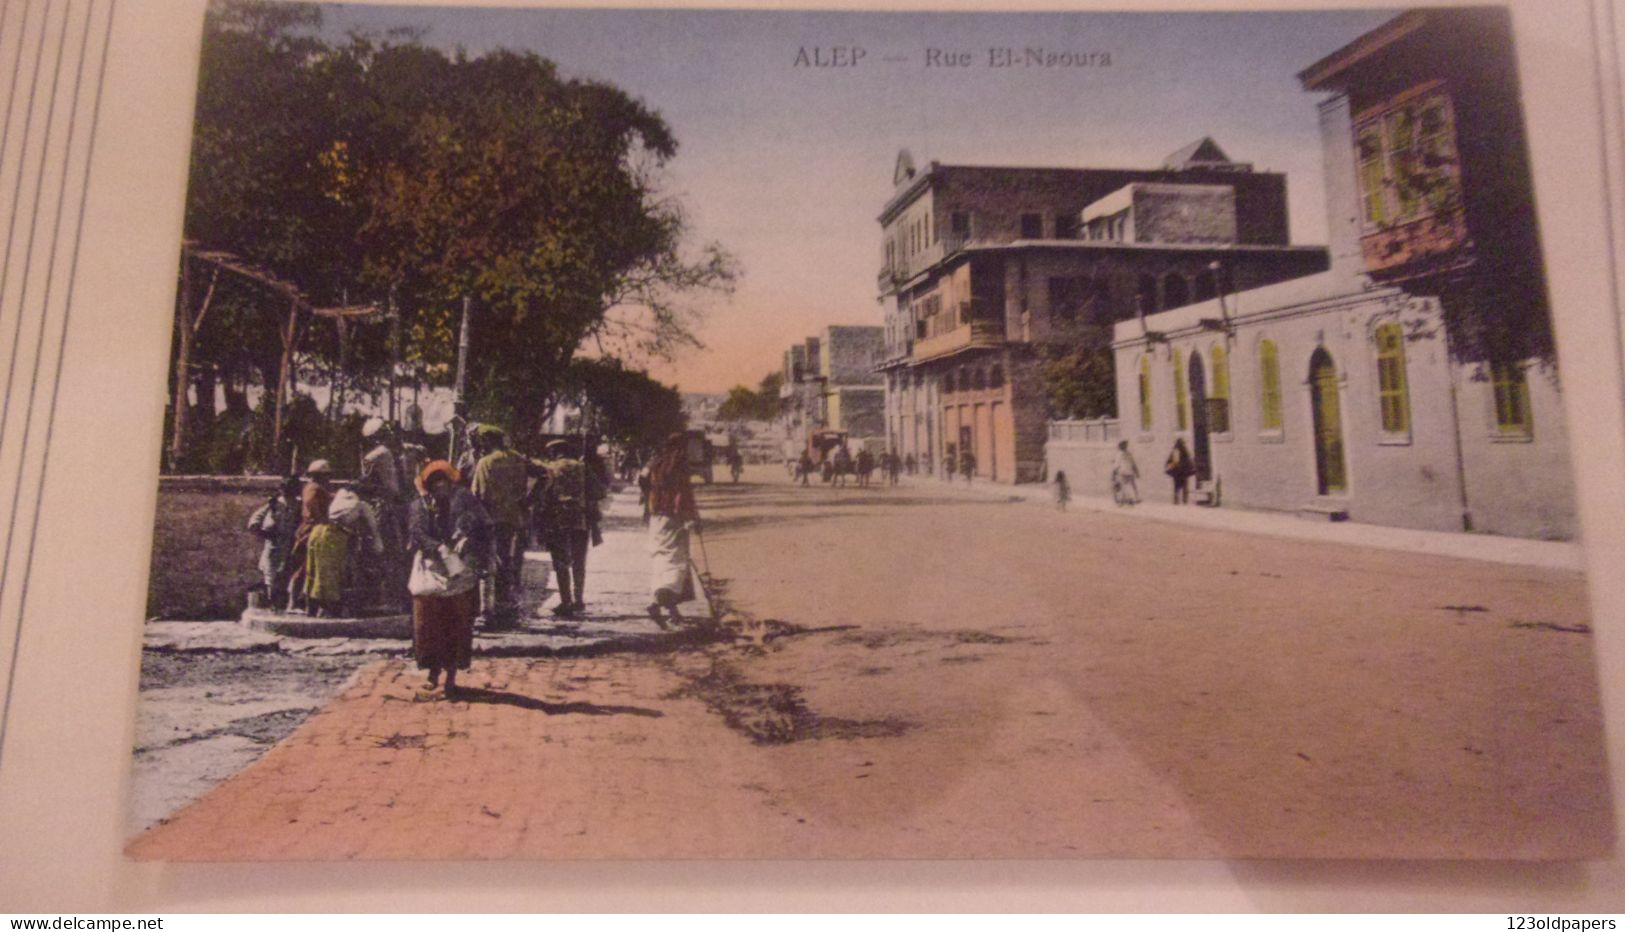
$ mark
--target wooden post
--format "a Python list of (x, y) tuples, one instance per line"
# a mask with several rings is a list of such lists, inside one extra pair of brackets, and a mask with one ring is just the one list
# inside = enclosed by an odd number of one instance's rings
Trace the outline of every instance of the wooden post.
[(400, 425), (397, 397), (397, 381), (401, 357), (401, 335), (399, 307), (396, 302), (396, 288), (392, 284), (388, 297), (388, 308), (390, 332), (389, 339), (391, 351), (391, 358), (388, 382), (387, 419), (393, 428)]
[(273, 428), (273, 451), (281, 451), (282, 433), (286, 403), (298, 334), (298, 315), (300, 303), (297, 295), (290, 294), (290, 305), (287, 324), (283, 334), (283, 344), (279, 370), (277, 393), (275, 400)]
[(190, 264), (183, 249), (180, 273), (180, 281), (176, 315), (176, 321), (178, 342), (175, 365), (172, 410), (172, 430), (168, 466), (171, 473), (178, 471), (184, 449), (188, 409), (189, 369), (193, 330), (190, 319), (191, 287)]

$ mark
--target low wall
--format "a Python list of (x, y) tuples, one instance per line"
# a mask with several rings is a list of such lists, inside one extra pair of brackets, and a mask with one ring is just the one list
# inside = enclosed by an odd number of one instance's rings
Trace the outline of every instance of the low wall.
[(258, 563), (261, 541), (245, 529), (250, 515), (279, 487), (279, 477), (209, 476), (160, 477), (148, 594), (147, 616), (169, 619), (236, 619), (244, 609), (246, 591), (260, 580)]
[[(1118, 451), (1116, 441), (1082, 441), (1049, 439), (1045, 448), (1049, 482), (1053, 483), (1057, 473), (1064, 470), (1073, 496), (1111, 498), (1111, 475)], [(1139, 485), (1141, 496), (1145, 496), (1146, 482), (1146, 463), (1139, 463), (1141, 475)]]

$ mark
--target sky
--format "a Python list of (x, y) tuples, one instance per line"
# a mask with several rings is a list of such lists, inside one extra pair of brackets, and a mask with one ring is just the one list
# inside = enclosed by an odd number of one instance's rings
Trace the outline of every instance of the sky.
[[(693, 245), (717, 240), (738, 259), (744, 274), (733, 296), (699, 301), (703, 348), (648, 366), (651, 374), (686, 391), (721, 392), (778, 370), (784, 349), (830, 324), (882, 324), (876, 280), (883, 259), (878, 215), (890, 195), (898, 150), (908, 148), (917, 163), (1124, 168), (1156, 167), (1171, 152), (1206, 135), (1214, 138), (1232, 159), (1287, 175), (1292, 242), (1325, 243), (1316, 96), (1299, 88), (1296, 73), (1394, 15), (1374, 10), (1277, 13), (880, 13), (841, 11), (524, 10), (351, 5), (324, 7), (324, 29), (336, 33), (416, 27), (426, 43), (476, 54), (500, 47), (530, 50), (556, 62), (564, 75), (612, 82), (663, 115), (680, 143), (665, 180), (689, 217)], [(1032, 47), (1094, 62), (1082, 67), (992, 67), (990, 49)], [(838, 60), (836, 49), (864, 51), (854, 66), (806, 67), (805, 62)], [(967, 66), (942, 65), (955, 52), (966, 53)]]

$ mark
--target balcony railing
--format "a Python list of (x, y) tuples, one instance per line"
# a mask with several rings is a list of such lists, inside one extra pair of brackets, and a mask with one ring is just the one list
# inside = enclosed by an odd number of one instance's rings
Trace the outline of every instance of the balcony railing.
[(933, 336), (915, 340), (913, 356), (914, 360), (925, 360), (976, 347), (996, 347), (1004, 343), (1004, 329), (1001, 322), (989, 320), (972, 320), (971, 322)]
[(1461, 248), (1470, 241), (1464, 215), (1460, 210), (1444, 214), (1432, 216), (1368, 233), (1361, 237), (1362, 254), (1367, 271), (1380, 280), (1398, 280), (1432, 273), (1457, 264), (1462, 260)]

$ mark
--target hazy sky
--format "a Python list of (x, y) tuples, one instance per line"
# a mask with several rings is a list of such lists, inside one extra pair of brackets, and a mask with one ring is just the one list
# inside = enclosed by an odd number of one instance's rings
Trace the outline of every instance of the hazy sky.
[[(777, 11), (525, 10), (328, 6), (326, 25), (331, 30), (421, 27), (428, 43), (475, 53), (502, 46), (535, 51), (557, 62), (564, 74), (613, 82), (664, 115), (680, 143), (668, 180), (688, 210), (695, 242), (718, 240), (740, 259), (745, 275), (732, 299), (707, 303), (700, 335), (707, 348), (650, 368), (653, 374), (688, 391), (722, 391), (736, 383), (753, 384), (778, 366), (782, 349), (832, 323), (882, 323), (876, 283), (882, 252), (877, 215), (889, 196), (896, 152), (908, 147), (922, 169), (927, 162), (1068, 167), (1155, 167), (1169, 152), (1208, 134), (1234, 159), (1287, 174), (1293, 242), (1325, 242), (1315, 95), (1300, 90), (1295, 73), (1393, 15), (1377, 11), (1209, 14), (781, 12)], [(1107, 53), (1110, 66), (993, 68), (988, 49), (1031, 47), (1062, 53)], [(798, 54), (861, 46), (865, 54), (855, 67), (798, 68)], [(969, 52), (969, 67), (926, 67), (930, 50)]]

